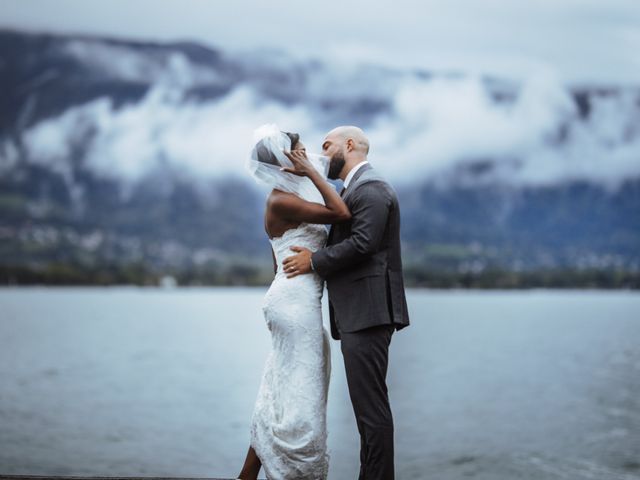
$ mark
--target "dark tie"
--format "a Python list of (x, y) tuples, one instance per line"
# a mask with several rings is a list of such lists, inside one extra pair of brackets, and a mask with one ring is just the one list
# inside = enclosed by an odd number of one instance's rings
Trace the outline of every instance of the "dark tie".
[(346, 187), (343, 187), (341, 191), (340, 192), (340, 196), (343, 197), (344, 195), (344, 193), (346, 189)]

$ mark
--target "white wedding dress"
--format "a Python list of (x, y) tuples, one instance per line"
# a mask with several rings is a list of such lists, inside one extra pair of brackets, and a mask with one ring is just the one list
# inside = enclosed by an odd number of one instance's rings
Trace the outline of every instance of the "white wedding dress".
[(284, 259), (295, 254), (289, 247), (296, 245), (306, 247), (313, 251), (324, 246), (327, 238), (327, 231), (323, 225), (303, 223), (297, 227), (286, 231), (282, 236), (270, 239), (277, 263), (277, 273), (263, 301), (264, 318), (271, 335), (272, 346), (265, 365), (251, 423), (251, 445), (260, 459), (268, 480), (326, 480), (328, 473), (326, 410), (331, 367), (329, 335), (322, 322), (321, 300), (323, 291), (323, 281), (314, 271), (288, 279), (281, 266)]

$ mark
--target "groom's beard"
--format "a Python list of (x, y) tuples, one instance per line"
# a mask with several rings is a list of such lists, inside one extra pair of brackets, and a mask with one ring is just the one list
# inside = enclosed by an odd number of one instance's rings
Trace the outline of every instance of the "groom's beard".
[(342, 152), (338, 152), (331, 157), (328, 174), (327, 175), (329, 179), (335, 180), (339, 178), (339, 174), (342, 170), (346, 162), (344, 156)]

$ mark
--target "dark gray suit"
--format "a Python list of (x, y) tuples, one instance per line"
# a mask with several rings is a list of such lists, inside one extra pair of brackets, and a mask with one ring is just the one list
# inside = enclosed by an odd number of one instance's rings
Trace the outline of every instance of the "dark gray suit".
[(400, 212), (395, 190), (368, 164), (364, 164), (353, 176), (343, 198), (352, 214), (351, 221), (333, 225), (329, 234), (326, 247), (312, 253), (312, 263), (315, 271), (326, 280), (329, 299), (331, 336), (341, 342), (349, 391), (361, 439), (361, 466), (359, 480), (390, 480), (394, 479), (393, 450), (393, 421), (387, 393), (386, 376), (388, 361), (388, 349), (393, 332), (410, 325), (403, 283), (400, 238)]

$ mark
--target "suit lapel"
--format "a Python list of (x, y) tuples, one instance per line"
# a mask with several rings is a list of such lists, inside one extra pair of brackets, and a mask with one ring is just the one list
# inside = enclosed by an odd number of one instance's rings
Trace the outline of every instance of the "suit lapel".
[[(354, 189), (354, 185), (359, 177), (367, 170), (372, 169), (371, 165), (367, 163), (358, 169), (355, 173), (351, 179), (349, 184), (349, 188), (341, 190), (340, 195), (347, 204), (347, 198)], [(332, 237), (334, 233), (334, 224), (332, 224), (328, 235), (327, 244), (331, 244)]]
[(372, 169), (371, 165), (368, 163), (361, 167), (356, 171), (349, 184), (349, 186), (342, 197), (346, 204), (348, 198), (355, 188), (355, 185), (362, 174), (366, 171)]

